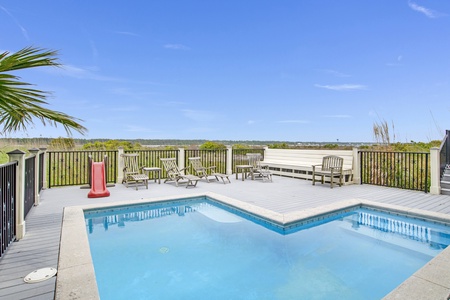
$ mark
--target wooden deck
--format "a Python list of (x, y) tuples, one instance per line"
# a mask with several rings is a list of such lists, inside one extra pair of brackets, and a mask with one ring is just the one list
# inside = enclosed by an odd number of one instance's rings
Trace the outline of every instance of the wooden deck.
[(55, 278), (39, 283), (27, 284), (22, 280), (26, 275), (34, 270), (46, 267), (57, 267), (63, 207), (69, 206), (142, 199), (165, 196), (196, 194), (204, 192), (212, 192), (233, 198), (281, 213), (286, 213), (320, 206), (349, 199), (362, 199), (443, 213), (450, 214), (450, 196), (425, 194), (421, 192), (365, 185), (351, 185), (330, 189), (329, 184), (312, 186), (310, 181), (274, 176), (273, 182), (267, 182), (236, 179), (230, 175), (231, 184), (223, 184), (222, 181), (207, 183), (203, 180), (199, 182), (196, 188), (184, 188), (184, 184), (177, 188), (174, 184), (157, 184), (150, 180), (148, 190), (141, 186), (137, 192), (133, 187), (127, 188), (121, 184), (108, 188), (111, 193), (111, 197), (92, 199), (86, 197), (89, 190), (77, 187), (52, 188), (41, 192), (41, 202), (39, 206), (33, 208), (26, 218), (26, 236), (21, 240), (12, 244), (0, 261), (0, 299), (54, 299)]

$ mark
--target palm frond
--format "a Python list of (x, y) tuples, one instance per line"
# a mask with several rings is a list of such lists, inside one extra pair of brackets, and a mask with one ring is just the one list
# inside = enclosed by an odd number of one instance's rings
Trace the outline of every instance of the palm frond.
[(75, 130), (83, 134), (88, 130), (78, 122), (82, 121), (61, 112), (51, 110), (42, 106), (47, 104), (46, 100), (49, 93), (37, 89), (31, 88), (31, 84), (20, 81), (20, 77), (3, 72), (8, 72), (23, 69), (44, 66), (60, 66), (56, 59), (57, 51), (51, 51), (38, 48), (28, 47), (10, 55), (9, 52), (0, 53), (0, 124), (3, 128), (0, 132), (4, 133), (8, 133), (22, 130), (26, 130), (27, 126), (32, 125), (35, 118), (39, 120), (45, 125), (49, 125), (57, 127), (58, 123), (63, 126), (68, 134), (71, 135), (71, 130)]

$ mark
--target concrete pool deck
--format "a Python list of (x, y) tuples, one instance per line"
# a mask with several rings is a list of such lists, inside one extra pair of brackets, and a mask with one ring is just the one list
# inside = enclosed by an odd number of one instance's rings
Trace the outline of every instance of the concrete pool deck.
[[(272, 219), (285, 222), (347, 205), (356, 205), (360, 203), (378, 206), (388, 206), (392, 209), (406, 210), (411, 214), (427, 214), (447, 221), (450, 216), (450, 197), (405, 190), (364, 185), (352, 185), (330, 189), (328, 184), (313, 186), (307, 181), (274, 176), (274, 182), (232, 180), (231, 184), (199, 182), (197, 188), (186, 189), (183, 185), (177, 188), (171, 184), (149, 184), (148, 190), (142, 187), (137, 191), (133, 188), (126, 188), (120, 184), (110, 188), (111, 196), (106, 198), (87, 199), (87, 191), (76, 187), (52, 188), (41, 193), (41, 204), (32, 210), (26, 220), (27, 234), (23, 240), (12, 245), (0, 262), (0, 298), (11, 299), (53, 299), (57, 280), (56, 299), (98, 299), (90, 254), (81, 250), (89, 247), (81, 247), (81, 243), (87, 242), (84, 219), (82, 215), (82, 208), (110, 205), (129, 204), (133, 202), (144, 202), (199, 195), (212, 195), (220, 200), (227, 200), (243, 209), (250, 208), (265, 216), (272, 216)], [(407, 298), (412, 299), (446, 299), (450, 290), (450, 253), (447, 249), (407, 280), (395, 292), (388, 295), (385, 299), (403, 299)], [(49, 266), (58, 267), (58, 277), (41, 283), (29, 284), (23, 283), (23, 277), (35, 269)], [(61, 231), (63, 209), (65, 210), (63, 226)], [(83, 286), (79, 286), (80, 279), (84, 280)]]

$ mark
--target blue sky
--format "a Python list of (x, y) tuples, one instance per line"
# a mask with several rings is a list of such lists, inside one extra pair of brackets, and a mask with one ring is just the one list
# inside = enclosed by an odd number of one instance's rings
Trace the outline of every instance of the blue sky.
[[(373, 141), (373, 123), (384, 121), (389, 123), (392, 138), (399, 142), (440, 140), (450, 125), (450, 1), (434, 0), (376, 0), (368, 1), (354, 0), (216, 1), (198, 0), (130, 1), (42, 0), (0, 1), (0, 50), (13, 52), (28, 46), (58, 50), (63, 69), (45, 68), (16, 72), (24, 81), (33, 83), (40, 89), (52, 92), (48, 107), (82, 119), (89, 132), (84, 138), (145, 139), (274, 140), (292, 141), (343, 142)], [(37, 122), (27, 132), (15, 133), (13, 137), (50, 137), (67, 136), (62, 127), (43, 127)], [(72, 137), (83, 137), (75, 132)]]

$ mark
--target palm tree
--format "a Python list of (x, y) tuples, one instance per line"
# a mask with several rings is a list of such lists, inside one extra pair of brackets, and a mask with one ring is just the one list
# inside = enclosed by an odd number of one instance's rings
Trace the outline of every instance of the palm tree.
[(0, 53), (0, 125), (4, 128), (0, 130), (1, 134), (14, 132), (22, 130), (26, 130), (26, 127), (33, 124), (33, 119), (38, 119), (45, 125), (49, 124), (56, 127), (60, 123), (65, 129), (70, 136), (73, 130), (83, 134), (87, 132), (86, 128), (78, 123), (80, 120), (58, 111), (54, 111), (41, 106), (47, 104), (46, 99), (50, 93), (31, 88), (31, 84), (20, 81), (20, 77), (5, 73), (22, 69), (45, 66), (60, 66), (56, 57), (58, 52), (32, 47), (28, 47), (11, 54), (7, 52)]

